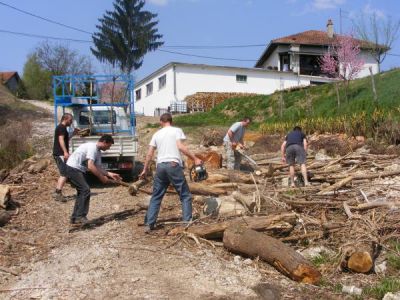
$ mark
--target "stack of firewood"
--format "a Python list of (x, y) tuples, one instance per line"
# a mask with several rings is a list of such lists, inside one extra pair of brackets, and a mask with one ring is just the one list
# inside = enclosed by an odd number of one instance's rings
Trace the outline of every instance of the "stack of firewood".
[(232, 98), (241, 97), (241, 98), (246, 97), (251, 97), (257, 95), (252, 93), (228, 93), (206, 92), (199, 92), (192, 95), (185, 97), (185, 100), (187, 104), (187, 108), (192, 112), (201, 111), (205, 111), (205, 112), (210, 110), (217, 105), (228, 99)]

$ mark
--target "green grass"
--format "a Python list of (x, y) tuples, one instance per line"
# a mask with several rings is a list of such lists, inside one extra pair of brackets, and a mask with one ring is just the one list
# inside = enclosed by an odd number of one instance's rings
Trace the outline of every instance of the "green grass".
[(395, 240), (390, 242), (390, 249), (392, 250), (389, 254), (387, 258), (389, 267), (393, 268), (395, 270), (400, 271), (400, 242), (399, 240)]
[[(344, 90), (341, 88), (341, 106), (337, 107), (336, 93), (333, 84), (328, 84), (303, 88), (299, 88), (291, 91), (278, 92), (271, 95), (264, 95), (242, 98), (235, 98), (229, 99), (218, 105), (209, 112), (205, 113), (197, 113), (174, 118), (174, 122), (179, 126), (194, 126), (217, 125), (227, 126), (245, 116), (251, 117), (254, 121), (252, 125), (253, 129), (258, 128), (258, 125), (264, 123), (287, 122), (297, 122), (305, 118), (326, 117), (335, 117), (357, 113), (366, 112), (368, 115), (372, 113), (376, 107), (373, 100), (373, 96), (371, 86), (371, 78), (369, 77), (352, 81), (349, 88), (349, 101), (345, 103)], [(375, 76), (376, 87), (378, 96), (379, 108), (384, 111), (390, 111), (395, 112), (400, 116), (400, 69), (395, 69)], [(279, 116), (280, 108), (279, 101), (281, 93), (284, 100), (284, 111), (282, 117)]]
[(391, 277), (386, 277), (382, 279), (378, 282), (378, 283), (370, 287), (368, 287), (364, 288), (363, 292), (363, 296), (367, 296), (376, 298), (377, 299), (382, 299), (386, 293), (390, 292), (394, 293), (400, 291), (400, 280), (399, 278)]
[(321, 266), (321, 265), (333, 263), (333, 259), (332, 258), (329, 254), (324, 251), (323, 250), (320, 254), (315, 256), (310, 260), (313, 265), (317, 267)]

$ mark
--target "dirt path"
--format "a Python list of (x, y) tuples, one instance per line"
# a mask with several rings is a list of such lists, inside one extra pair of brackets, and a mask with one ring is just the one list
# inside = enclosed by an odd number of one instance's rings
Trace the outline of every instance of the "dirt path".
[[(92, 230), (68, 233), (69, 227), (68, 221), (74, 202), (75, 189), (67, 185), (64, 193), (72, 199), (66, 203), (58, 203), (52, 200), (51, 193), (58, 175), (53, 163), (44, 173), (30, 179), (23, 184), (29, 187), (29, 191), (15, 199), (23, 204), (20, 214), (0, 230), (1, 265), (18, 272), (18, 276), (0, 272), (0, 298), (5, 299), (167, 299), (181, 299), (194, 298), (199, 299), (256, 298), (257, 294), (251, 289), (264, 278), (252, 261), (227, 256), (222, 248), (215, 250), (209, 246), (204, 245), (200, 248), (193, 243), (177, 243), (172, 245), (175, 239), (164, 236), (164, 231), (157, 232), (153, 235), (144, 235), (142, 227), (138, 226), (144, 216), (143, 211), (132, 218), (122, 221), (114, 221)], [(92, 190), (91, 206), (89, 216), (93, 218), (110, 213), (133, 208), (136, 202), (148, 196), (131, 197), (123, 187), (103, 187), (95, 186)], [(54, 124), (51, 117), (34, 122), (33, 139), (47, 145), (42, 151), (50, 152)], [(167, 211), (177, 206), (177, 198), (172, 196), (164, 201), (163, 208)], [(37, 104), (51, 111), (53, 106), (40, 102)], [(138, 126), (142, 131), (145, 126)]]

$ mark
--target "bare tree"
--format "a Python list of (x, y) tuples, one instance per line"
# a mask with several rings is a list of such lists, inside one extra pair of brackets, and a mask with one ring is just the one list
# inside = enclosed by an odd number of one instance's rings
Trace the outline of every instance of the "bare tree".
[(68, 45), (58, 44), (52, 44), (46, 41), (42, 43), (36, 48), (34, 52), (36, 55), (39, 63), (43, 69), (50, 71), (52, 75), (73, 74), (93, 74), (93, 67), (89, 57), (87, 56), (81, 55), (75, 50), (70, 49)]
[(367, 43), (371, 53), (375, 60), (378, 64), (378, 72), (380, 72), (380, 68), (381, 64), (384, 60), (394, 41), (397, 39), (400, 27), (400, 20), (394, 20), (390, 17), (381, 18), (376, 15), (376, 13), (370, 14), (372, 15), (366, 16), (364, 13), (359, 19), (353, 20), (354, 28), (359, 38)]

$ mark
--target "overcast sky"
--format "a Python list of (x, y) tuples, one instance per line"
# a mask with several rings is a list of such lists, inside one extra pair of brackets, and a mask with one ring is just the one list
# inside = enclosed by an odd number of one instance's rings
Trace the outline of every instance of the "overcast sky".
[[(308, 30), (325, 30), (328, 18), (333, 19), (335, 30), (338, 34), (342, 23), (342, 32), (347, 33), (352, 31), (352, 19), (359, 17), (361, 13), (368, 15), (375, 13), (381, 21), (391, 17), (397, 21), (400, 17), (400, 1), (396, 0), (237, 0), (147, 0), (145, 9), (158, 14), (158, 28), (167, 47), (161, 49), (186, 54), (230, 59), (234, 60), (210, 59), (156, 51), (145, 55), (143, 67), (135, 72), (135, 78), (139, 80), (171, 61), (233, 66), (253, 67), (270, 40)], [(106, 10), (112, 9), (112, 1), (100, 0), (0, 0), (0, 30), (91, 41), (91, 35), (59, 26), (22, 13), (1, 4), (5, 3), (39, 16), (46, 18), (90, 32), (95, 31), (98, 20)], [(0, 32), (0, 71), (16, 70), (22, 75), (23, 67), (28, 54), (37, 46), (41, 39)], [(90, 55), (97, 73), (104, 73), (104, 67), (90, 54), (90, 43), (64, 42), (81, 54)], [(398, 39), (391, 50), (392, 55), (387, 57), (382, 69), (398, 67), (400, 63), (400, 43)], [(198, 49), (166, 48), (173, 46), (261, 45), (265, 46), (243, 48), (213, 49)], [(340, 23), (340, 10), (342, 8), (342, 18)]]

